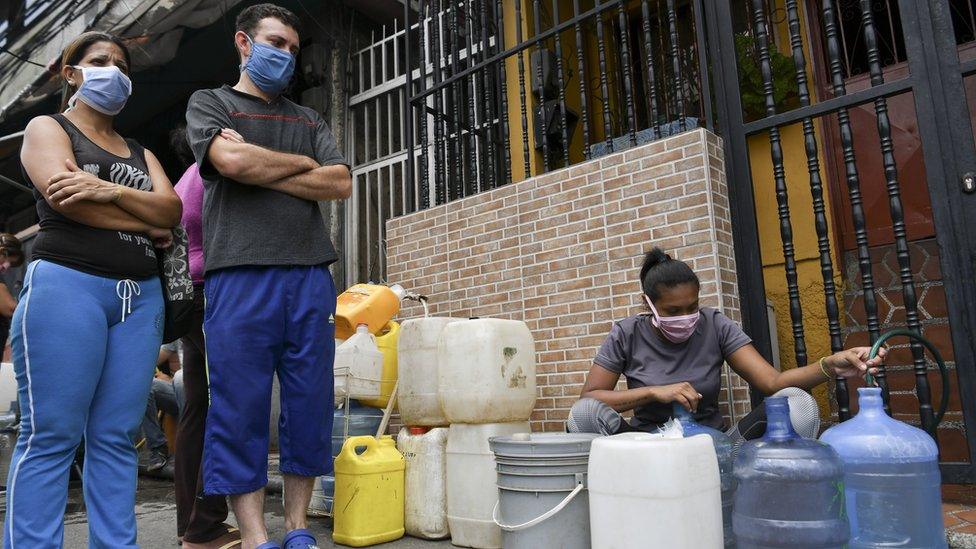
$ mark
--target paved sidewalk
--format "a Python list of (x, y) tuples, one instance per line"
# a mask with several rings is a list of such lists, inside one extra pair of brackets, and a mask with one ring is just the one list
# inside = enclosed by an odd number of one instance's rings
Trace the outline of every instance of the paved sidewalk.
[[(141, 477), (137, 497), (136, 513), (138, 526), (138, 543), (142, 549), (178, 549), (175, 531), (176, 512), (172, 481)], [(69, 493), (69, 500), (65, 520), (65, 549), (84, 549), (88, 547), (87, 523), (80, 487), (73, 487)], [(266, 518), (272, 535), (280, 540), (284, 533), (284, 521), (280, 495), (269, 495), (266, 501)], [(374, 547), (397, 549), (445, 549), (451, 547), (450, 542), (429, 542), (406, 537), (395, 542)], [(325, 518), (310, 518), (310, 527), (316, 533), (321, 549), (338, 547), (331, 542), (331, 529)], [(228, 522), (234, 523), (232, 515)]]
[(976, 549), (976, 507), (969, 505), (965, 505), (949, 503), (943, 503), (944, 520), (950, 547), (962, 549)]
[[(141, 477), (137, 497), (136, 511), (138, 524), (138, 540), (142, 549), (176, 549), (178, 545), (175, 534), (175, 510), (173, 485), (172, 481)], [(950, 548), (976, 549), (976, 506), (945, 503), (943, 507)], [(70, 490), (65, 525), (65, 549), (83, 549), (87, 547), (87, 522), (79, 486)], [(283, 511), (279, 494), (269, 494), (266, 503), (266, 516), (272, 535), (280, 539), (284, 533)], [(406, 537), (400, 540), (375, 547), (395, 549), (446, 549), (453, 546), (447, 541), (432, 542)], [(310, 527), (316, 534), (322, 549), (338, 547), (331, 542), (331, 528), (328, 519), (310, 518)]]

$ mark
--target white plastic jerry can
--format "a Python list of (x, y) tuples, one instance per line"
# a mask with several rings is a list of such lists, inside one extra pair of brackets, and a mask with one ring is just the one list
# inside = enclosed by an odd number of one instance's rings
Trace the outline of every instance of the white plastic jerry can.
[(347, 396), (358, 399), (367, 399), (379, 397), (381, 392), (381, 382), (383, 367), (383, 354), (379, 349), (373, 336), (366, 325), (360, 325), (357, 329), (356, 333), (336, 349), (334, 368), (334, 385), (337, 400)]
[(435, 540), (449, 537), (450, 533), (447, 517), (447, 477), (446, 452), (448, 433), (448, 428), (403, 427), (397, 438), (397, 447), (404, 456), (406, 463), (405, 500), (405, 528), (407, 534), (418, 538)]

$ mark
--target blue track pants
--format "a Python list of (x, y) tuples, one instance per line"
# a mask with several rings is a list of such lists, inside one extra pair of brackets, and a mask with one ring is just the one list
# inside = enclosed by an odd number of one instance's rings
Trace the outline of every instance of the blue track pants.
[(313, 477), (331, 472), (331, 435), (333, 412), (333, 375), (336, 292), (331, 275), (325, 266), (291, 267), (236, 267), (208, 273), (205, 285), (206, 306), (204, 324), (211, 403), (207, 417), (204, 453), (204, 492), (209, 495), (240, 494), (253, 492), (267, 485), (270, 413), (273, 377), (277, 374), (280, 385), (281, 413), (279, 423), (280, 470), (286, 474)]
[(163, 302), (160, 281), (156, 278), (135, 282), (98, 277), (40, 259), (29, 265), (20, 301), (12, 319), (11, 342), (23, 421), (8, 475), (4, 544), (5, 549), (55, 549), (63, 546), (63, 517), (66, 504), (70, 465), (81, 440), (85, 442), (84, 494), (88, 517), (90, 548), (137, 548), (134, 508), (137, 482), (137, 454), (133, 443), (143, 416), (162, 336)]

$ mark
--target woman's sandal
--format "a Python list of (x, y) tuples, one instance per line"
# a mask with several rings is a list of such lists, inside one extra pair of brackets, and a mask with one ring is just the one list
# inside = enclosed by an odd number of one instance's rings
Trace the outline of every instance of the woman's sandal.
[(237, 528), (230, 528), (225, 534), (211, 541), (204, 543), (199, 543), (183, 542), (183, 549), (236, 549), (240, 547), (242, 542), (240, 533)]

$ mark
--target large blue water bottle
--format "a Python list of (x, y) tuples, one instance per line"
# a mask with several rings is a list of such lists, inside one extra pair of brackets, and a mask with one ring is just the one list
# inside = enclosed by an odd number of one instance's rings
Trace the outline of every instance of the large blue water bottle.
[(843, 464), (836, 451), (824, 443), (800, 437), (792, 428), (787, 397), (770, 397), (765, 400), (767, 423), (766, 433), (761, 439), (750, 441), (742, 446), (735, 461), (734, 472), (738, 485), (734, 498), (733, 527), (739, 549), (836, 549), (846, 546), (850, 533), (845, 511), (843, 483)]
[(673, 417), (682, 425), (684, 437), (706, 434), (711, 437), (718, 460), (721, 482), (721, 492), (724, 535), (724, 544), (726, 548), (736, 547), (735, 538), (732, 528), (732, 511), (734, 494), (736, 489), (736, 482), (733, 472), (733, 445), (731, 439), (725, 434), (718, 430), (697, 423), (691, 413), (682, 405), (678, 403), (673, 403)]
[(893, 419), (885, 414), (880, 388), (859, 388), (859, 412), (855, 417), (824, 432), (820, 440), (827, 443), (836, 450), (844, 462), (847, 509), (851, 528), (850, 548), (947, 548), (941, 508), (941, 492), (937, 445), (925, 431)]

